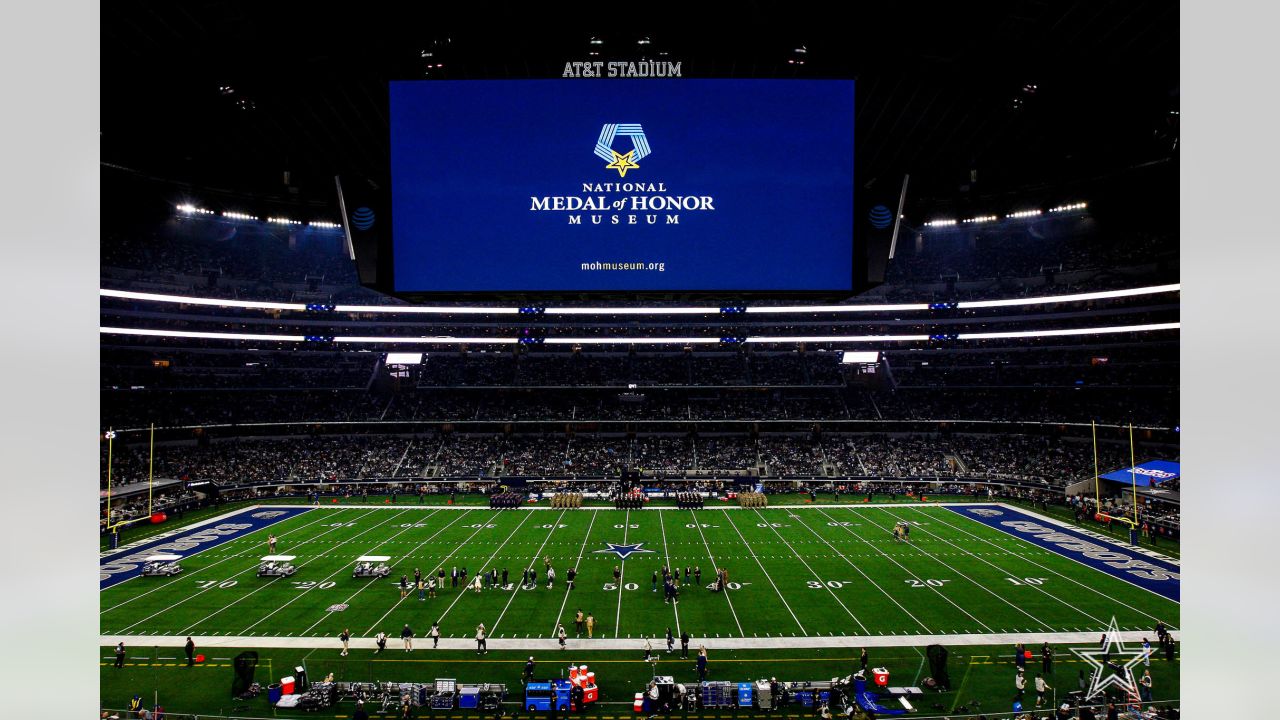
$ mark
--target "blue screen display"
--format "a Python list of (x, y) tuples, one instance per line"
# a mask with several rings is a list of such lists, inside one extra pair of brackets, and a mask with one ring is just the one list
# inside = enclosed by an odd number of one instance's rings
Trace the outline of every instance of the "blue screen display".
[(853, 273), (853, 160), (854, 82), (846, 80), (564, 80), (391, 82), (390, 93), (393, 241), (397, 292), (570, 291), (826, 291), (851, 289)]

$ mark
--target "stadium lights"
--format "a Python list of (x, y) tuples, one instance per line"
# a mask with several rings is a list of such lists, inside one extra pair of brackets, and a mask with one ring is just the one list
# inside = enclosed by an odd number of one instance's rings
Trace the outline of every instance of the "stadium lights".
[(979, 216), (962, 220), (961, 222), (966, 224), (991, 222), (998, 220), (998, 216), (992, 215), (987, 215), (985, 216)]
[(328, 228), (333, 229), (342, 227), (341, 225), (332, 222), (324, 221), (312, 221), (307, 224), (312, 227), (324, 228)]
[(1083, 202), (1069, 204), (1055, 207), (1050, 209), (1050, 213), (1066, 212), (1076, 210), (1082, 210), (1087, 208), (1087, 203)]
[(560, 338), (546, 337), (541, 344), (568, 344), (581, 345), (628, 344), (653, 345), (674, 344), (717, 344), (721, 342), (720, 338), (649, 338), (627, 337), (581, 338)]
[(984, 333), (962, 333), (957, 336), (961, 340), (1027, 338), (1123, 333), (1134, 332), (1145, 332), (1175, 329), (1180, 329), (1180, 322), (1138, 325), (1101, 327), (1097, 328), (1082, 328), (1030, 331), (1019, 331)]
[(464, 337), (442, 336), (427, 337), (363, 336), (338, 336), (331, 340), (336, 343), (356, 343), (363, 344), (374, 343), (397, 344), (430, 344), (449, 345), (472, 344), (518, 344), (518, 338), (486, 337)]
[(390, 352), (386, 354), (385, 361), (385, 365), (417, 365), (422, 364), (423, 357), (423, 353), (419, 352)]
[[(1136, 296), (1180, 291), (1180, 283), (1120, 290), (1027, 298), (958, 302), (957, 307), (961, 309), (992, 307), (1015, 307)], [(106, 289), (100, 289), (100, 296), (141, 301), (265, 310), (308, 311), (306, 304), (209, 298)], [(335, 305), (332, 311), (342, 313), (383, 313), (463, 315), (512, 315), (520, 313), (518, 307), (388, 305)], [(745, 313), (770, 314), (833, 313), (919, 311), (932, 309), (928, 303), (882, 305), (811, 305), (746, 307)], [(720, 314), (720, 308), (671, 308), (661, 307), (639, 308), (545, 308), (545, 314), (581, 315), (606, 315), (615, 314), (660, 316), (664, 314)]]
[(108, 327), (100, 327), (100, 334), (114, 334), (138, 336), (183, 338), (232, 340), (295, 342), (304, 342), (305, 336), (300, 335), (276, 335), (212, 332), (192, 331), (178, 331)]
[(957, 307), (961, 309), (1018, 306), (1030, 304), (1049, 304), (1129, 297), (1170, 292), (1180, 292), (1180, 283), (1157, 286), (1109, 291), (1102, 291), (1025, 299), (1013, 299), (958, 302)]
[(928, 334), (922, 335), (872, 335), (850, 336), (749, 336), (744, 340), (748, 343), (792, 343), (823, 342), (889, 342), (926, 341), (931, 338)]
[(283, 217), (270, 217), (266, 220), (271, 223), (286, 225), (300, 225), (301, 221), (294, 220)]
[(1033, 209), (1031, 210), (1025, 210), (1007, 214), (1005, 217), (1009, 219), (1032, 217), (1041, 215), (1042, 211), (1038, 209)]
[(938, 219), (925, 222), (924, 227), (945, 227), (957, 225), (956, 219)]
[(176, 206), (177, 210), (185, 214), (215, 215), (214, 211), (197, 207), (188, 203)]
[(222, 211), (222, 216), (227, 218), (239, 220), (257, 220), (258, 218), (252, 215), (231, 211)]
[(877, 363), (879, 359), (879, 351), (846, 351), (842, 353), (841, 364), (860, 364)]

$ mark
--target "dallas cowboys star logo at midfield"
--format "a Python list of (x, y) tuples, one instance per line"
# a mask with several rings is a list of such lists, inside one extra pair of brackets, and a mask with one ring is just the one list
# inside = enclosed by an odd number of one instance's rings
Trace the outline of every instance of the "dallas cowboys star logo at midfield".
[(656, 551), (641, 548), (644, 543), (625, 544), (605, 543), (608, 548), (594, 551), (594, 553), (611, 553), (616, 555), (621, 559), (625, 560), (630, 554), (639, 553), (652, 553)]
[[(1113, 617), (1107, 630), (1102, 648), (1097, 650), (1083, 650), (1071, 647), (1072, 652), (1093, 667), (1092, 679), (1085, 697), (1090, 700), (1112, 685), (1118, 686), (1127, 696), (1138, 696), (1137, 685), (1133, 677), (1132, 668), (1142, 661), (1144, 653), (1143, 649), (1133, 650), (1125, 650), (1116, 619)], [(1100, 658), (1109, 657), (1111, 661), (1104, 663)]]

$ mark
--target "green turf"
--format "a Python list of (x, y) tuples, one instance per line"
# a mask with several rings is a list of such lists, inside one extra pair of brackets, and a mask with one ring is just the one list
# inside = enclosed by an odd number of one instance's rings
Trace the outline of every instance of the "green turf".
[[(258, 717), (349, 718), (354, 708), (349, 701), (324, 712), (291, 714), (270, 708), (264, 695), (246, 702), (230, 699), (232, 672), (229, 661), (242, 649), (218, 648), (205, 663), (188, 669), (178, 649), (135, 646), (124, 669), (113, 668), (111, 648), (100, 648), (102, 707), (123, 708), (134, 694), (145, 696), (149, 705), (155, 693), (168, 712)], [(511, 691), (505, 715), (518, 714), (519, 681), (527, 653), (496, 650), (482, 658), (465, 651), (388, 652), (376, 657), (371, 651), (353, 650), (349, 658), (338, 658), (336, 649), (319, 650), (261, 650), (257, 678), (264, 686), (304, 663), (313, 679), (334, 672), (335, 678), (356, 681), (424, 682), (439, 677), (452, 677), (463, 683), (505, 682)], [(984, 713), (1010, 710), (1014, 677), (1009, 646), (1002, 646), (951, 647), (948, 664), (953, 690), (930, 694), (919, 706), (919, 716), (959, 713), (978, 699)], [(779, 680), (819, 680), (849, 674), (854, 668), (852, 651), (841, 649), (710, 651), (710, 679), (740, 681), (776, 676)], [(654, 668), (640, 661), (639, 652), (546, 652), (537, 653), (537, 678), (560, 677), (566, 665), (587, 663), (596, 673), (602, 701), (583, 716), (611, 720), (636, 717), (629, 704), (634, 693), (643, 689)], [(915, 684), (930, 673), (921, 647), (871, 648), (871, 665), (888, 667), (893, 683)], [(1046, 678), (1060, 693), (1075, 690), (1083, 664), (1072, 656), (1067, 646), (1057, 645), (1053, 674)], [(1158, 702), (1179, 697), (1178, 662), (1152, 660), (1153, 696)], [(697, 680), (692, 661), (662, 654), (656, 670), (686, 684)], [(475, 711), (433, 712), (436, 717), (479, 720)], [(789, 707), (771, 717), (813, 717), (802, 708)], [(702, 717), (751, 716), (752, 712), (710, 712)], [(1041, 670), (1038, 657), (1028, 664), (1029, 678)], [(1034, 703), (1034, 693), (1028, 693), (1028, 705)]]
[[(1158, 619), (1178, 625), (1178, 604), (940, 508), (924, 506), (771, 508), (767, 510), (623, 511), (596, 509), (520, 512), (401, 505), (390, 507), (322, 507), (273, 526), (280, 552), (297, 555), (298, 574), (285, 580), (256, 578), (257, 558), (266, 553), (264, 530), (184, 559), (185, 572), (174, 578), (136, 578), (102, 592), (100, 628), (104, 634), (311, 636), (333, 638), (346, 626), (361, 638), (382, 630), (394, 636), (405, 622), (421, 634), (437, 619), (446, 637), (471, 637), (478, 622), (485, 622), (496, 646), (504, 638), (551, 637), (558, 619), (568, 622), (577, 607), (596, 615), (598, 636), (632, 638), (685, 628), (696, 637), (785, 637), (1012, 632), (1102, 631), (1111, 615), (1126, 629), (1150, 629)], [(522, 568), (549, 554), (559, 574), (555, 589), (469, 592), (447, 588), (434, 600), (401, 599), (394, 583), (400, 573), (464, 565), (472, 572), (506, 567), (517, 582)], [(706, 586), (717, 563), (729, 569), (733, 590), (719, 595), (698, 587), (685, 587), (679, 606), (664, 605), (661, 592), (651, 593), (651, 573), (662, 564), (701, 566)], [(384, 580), (353, 580), (351, 562), (361, 554), (393, 555), (394, 576)], [(592, 551), (626, 541), (657, 552), (632, 555), (626, 562)], [(889, 530), (898, 518), (917, 522), (910, 544), (894, 543)], [(580, 571), (577, 590), (566, 593), (563, 570), (575, 562)], [(623, 587), (610, 586), (615, 563), (624, 569)], [(327, 612), (329, 605), (347, 603), (345, 612)]]

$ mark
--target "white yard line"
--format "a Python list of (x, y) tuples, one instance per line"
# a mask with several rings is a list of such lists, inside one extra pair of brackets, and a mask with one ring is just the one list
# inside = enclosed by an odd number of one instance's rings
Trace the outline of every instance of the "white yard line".
[(828, 541), (820, 533), (804, 522), (798, 523), (809, 530), (857, 572), (868, 582), (877, 589), (914, 621), (918, 624), (922, 631), (927, 633), (930, 629), (876, 582), (854, 562)]
[(809, 571), (813, 576), (814, 580), (818, 582), (858, 625), (864, 633), (869, 633), (868, 629), (813, 569), (800, 553), (796, 552), (793, 546), (765, 519), (757, 508), (756, 515), (788, 548), (793, 554)]
[[(755, 637), (705, 638), (698, 640), (712, 650), (749, 649), (803, 649), (807, 648), (912, 647), (934, 644), (953, 646), (1034, 644), (1039, 643), (1088, 645), (1096, 648), (1099, 633), (1085, 632), (958, 634), (934, 635), (890, 635), (799, 637)], [(200, 647), (210, 652), (216, 649), (250, 647), (262, 649), (335, 649), (333, 637), (211, 636), (200, 639)], [(127, 646), (154, 647), (183, 647), (186, 641), (186, 635), (100, 635), (98, 645), (108, 647), (124, 641)], [(635, 640), (612, 638), (579, 639), (570, 638), (567, 645), (573, 650), (635, 650)], [(546, 638), (513, 638), (503, 640), (503, 649), (519, 651), (551, 651), (559, 649), (558, 640)], [(441, 638), (440, 650), (474, 650), (474, 638)], [(351, 638), (351, 649), (376, 650), (374, 638)], [(1139, 643), (1150, 631), (1121, 631), (1122, 642)], [(1180, 631), (1171, 631), (1171, 637), (1180, 641)]]
[[(433, 540), (442, 533), (450, 528), (459, 521), (465, 518), (465, 515), (460, 515), (452, 521), (442, 527), (425, 540), (419, 543), (409, 551), (401, 556), (401, 559), (408, 559), (424, 545)], [(375, 584), (378, 580), (372, 579), (362, 586), (354, 593), (345, 600), (344, 604), (350, 605), (351, 601), (362, 592)], [(322, 622), (332, 615), (327, 613), (301, 633), (309, 632)], [(439, 511), (438, 510), (427, 517), (423, 519), (425, 520), (435, 516)], [(436, 576), (432, 575), (429, 577), (433, 578)]]
[[(667, 542), (667, 537), (665, 531), (665, 526), (662, 515), (658, 514), (658, 519), (662, 533), (663, 543), (663, 547), (664, 565), (671, 567), (670, 559)], [(677, 638), (682, 634), (678, 608), (678, 603), (673, 603), (672, 606), (674, 613), (676, 628), (675, 634)]]
[[(552, 528), (542, 543), (534, 554), (530, 562), (536, 562), (541, 556), (543, 550), (556, 530), (567, 510), (563, 510), (561, 514), (552, 524)], [(508, 609), (521, 590), (520, 588), (515, 588), (510, 594), (508, 601), (493, 624), (488, 630), (487, 635), (492, 635), (496, 630)]]
[[(174, 584), (189, 578), (203, 571), (232, 560), (252, 554), (252, 551), (247, 551), (234, 554), (203, 567), (187, 572), (182, 573), (165, 583), (158, 585), (154, 588), (127, 599), (111, 607), (100, 611), (100, 615), (125, 605), (137, 599), (166, 588)], [(331, 518), (332, 517), (325, 517), (322, 513), (318, 513), (319, 517), (312, 521), (297, 527), (280, 533), (279, 537), (283, 537), (289, 534), (306, 528), (310, 526)], [(257, 531), (252, 532), (228, 542), (224, 546), (229, 547), (271, 526), (267, 526)], [(228, 516), (238, 513), (231, 513), (226, 516), (221, 516), (220, 519), (224, 519)], [(111, 587), (116, 587), (124, 583), (122, 582)], [(199, 554), (194, 552), (192, 555)]]
[[(488, 559), (481, 564), (479, 572), (483, 572), (485, 567), (489, 565), (497, 556), (510, 540), (523, 526), (532, 515), (526, 513), (524, 517), (491, 555)], [(459, 602), (466, 593), (466, 589), (464, 587), (455, 599), (438, 618), (438, 622), (442, 622), (455, 605)]]
[[(583, 539), (582, 545), (576, 561), (573, 567), (577, 569), (581, 562), (585, 554), (585, 547), (589, 539), (591, 530), (598, 514), (599, 510), (593, 510), (589, 525)], [(563, 615), (571, 592), (566, 584), (565, 595), (560, 609), (556, 617), (556, 627), (552, 627), (551, 637), (556, 637), (556, 631)]]
[[(693, 520), (693, 524), (701, 537), (709, 558), (712, 562), (712, 572), (717, 574), (720, 567), (713, 554), (702, 530), (696, 514), (693, 510), (688, 510)], [(727, 601), (732, 615), (740, 633), (745, 634), (735, 610), (727, 588), (723, 588), (721, 593)]]
[[(1017, 574), (1009, 571), (948, 540), (942, 536), (920, 527), (919, 530), (940, 540), (975, 559), (992, 567), (1010, 577), (1016, 577)], [(1046, 590), (1041, 586), (1025, 584), (1023, 586), (1034, 589), (1051, 598), (1058, 603), (1086, 617), (1104, 627), (1108, 626), (1107, 622), (1065, 601)], [(888, 509), (884, 510), (896, 519), (903, 519), (899, 516), (887, 510)], [(933, 521), (935, 516), (927, 513), (921, 513)]]
[[(184, 603), (214, 589), (216, 585), (204, 589), (183, 598), (162, 609), (155, 612), (119, 631), (124, 632), (135, 627)], [(255, 564), (225, 579), (233, 579), (257, 569), (261, 563)], [(333, 527), (313, 537), (307, 539), (302, 543), (313, 541), (339, 529), (339, 527)], [(356, 517), (360, 519), (366, 517), (369, 513)], [(268, 584), (279, 578), (273, 578)]]
[[(1039, 563), (1027, 557), (1023, 556), (1030, 563), (1050, 573), (1115, 603), (1153, 620), (1159, 621), (1160, 619), (1138, 608), (1117, 599), (1091, 586)], [(1024, 538), (1010, 534), (1009, 536), (1019, 540), (1054, 557), (1060, 557), (1074, 561), (1097, 572), (1097, 570), (1073, 558), (1052, 552)], [(1005, 550), (1001, 545), (972, 534), (960, 527), (935, 517), (938, 522), (978, 539), (998, 549)], [(1170, 600), (1156, 593), (1152, 593), (1162, 598)], [(1126, 583), (1134, 587), (1141, 587), (1132, 584)], [(1169, 601), (1177, 604), (1177, 601)], [(1175, 626), (1169, 625), (1171, 629)], [(1019, 512), (1025, 512), (1019, 509)]]
[[(189, 625), (179, 633), (186, 634), (203, 622), (217, 615), (247, 598), (268, 587), (274, 585), (279, 578), (272, 578), (272, 580), (239, 597), (210, 614)], [(405, 509), (400, 513), (367, 528), (348, 540), (339, 542), (330, 550), (312, 557), (296, 566), (300, 569), (306, 565), (330, 554), (341, 545), (356, 540), (366, 534), (387, 524), (409, 510)], [(248, 632), (262, 620), (275, 614), (279, 609), (292, 603), (298, 597), (294, 597), (243, 631)], [(323, 579), (328, 581), (336, 572)], [(313, 587), (299, 594), (299, 596), (305, 594)]]
[[(614, 628), (614, 637), (620, 637), (620, 618), (623, 595), (623, 588), (625, 580), (625, 567), (626, 559), (622, 558), (619, 562), (619, 576), (617, 581), (618, 599), (617, 609)], [(629, 522), (630, 510), (627, 509), (623, 526), (624, 532), (623, 545), (627, 545), (627, 539), (629, 531)]]
[[(923, 586), (928, 588), (941, 598), (989, 632), (995, 632), (991, 628), (941, 592), (937, 588), (922, 581), (919, 577), (873, 543), (852, 530), (847, 526), (839, 526), (851, 535), (870, 547), (902, 570), (908, 578), (921, 582)], [(834, 519), (819, 507), (818, 512), (834, 523)]]
[[(731, 516), (726, 516), (726, 518), (735, 531), (750, 554), (751, 558), (755, 560), (765, 578), (773, 588), (786, 609), (800, 628), (802, 633), (807, 633), (803, 625), (798, 618), (785, 598), (777, 587), (769, 573), (764, 567), (759, 557), (755, 552), (754, 548), (748, 543), (731, 519)], [(726, 587), (722, 592), (728, 592)]]
[[(1006, 605), (1027, 617), (1031, 621), (1043, 627), (1048, 627), (1045, 622), (1013, 603), (962, 571), (954, 565), (934, 555), (919, 544), (908, 542), (906, 544), (921, 555), (939, 564), (958, 575), (970, 584), (995, 598)], [(892, 532), (892, 526), (883, 527), (875, 525), (887, 533)], [(878, 508), (881, 510), (888, 514), (888, 510), (884, 508)], [(868, 516), (867, 521), (875, 524)]]

